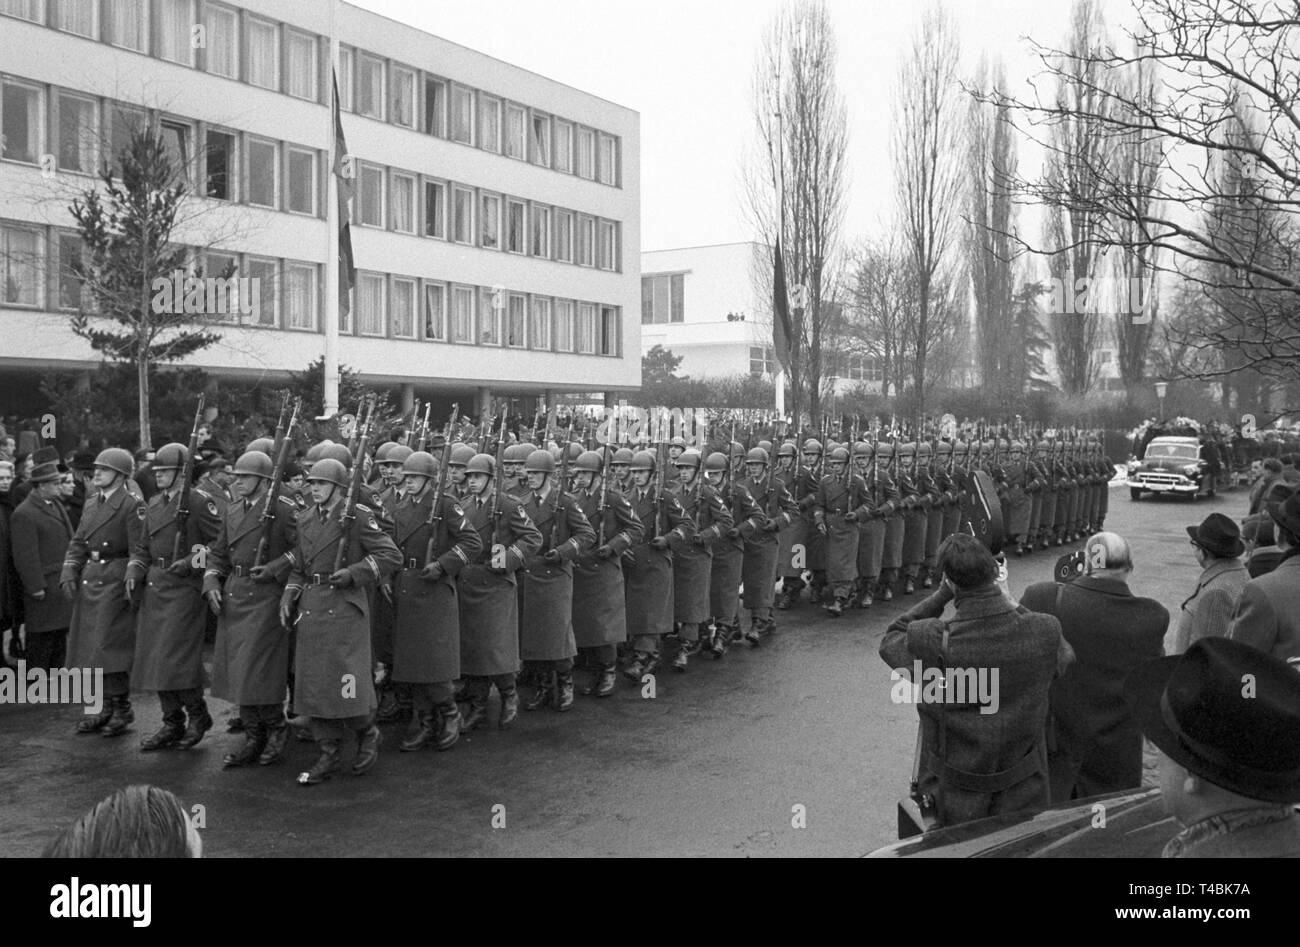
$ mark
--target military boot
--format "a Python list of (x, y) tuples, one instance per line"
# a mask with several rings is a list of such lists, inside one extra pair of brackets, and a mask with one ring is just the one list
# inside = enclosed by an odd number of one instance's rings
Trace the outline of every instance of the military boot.
[(519, 705), (518, 691), (515, 685), (511, 685), (500, 693), (501, 706), (498, 727), (503, 730), (508, 729), (518, 717)]
[(781, 592), (776, 598), (774, 603), (774, 607), (781, 610), (789, 610), (797, 600), (798, 596), (798, 590), (783, 588)]
[(709, 643), (709, 649), (714, 659), (718, 660), (725, 656), (728, 644), (731, 639), (733, 630), (731, 626), (725, 623), (718, 623)]
[(184, 711), (177, 711), (164, 716), (162, 727), (153, 734), (143, 739), (140, 746), (142, 752), (151, 752), (177, 746), (185, 733), (184, 720)]
[(880, 584), (880, 593), (878, 597), (883, 601), (891, 601), (893, 598), (893, 584), (892, 580), (882, 580)]
[(339, 771), (340, 765), (340, 741), (333, 739), (318, 740), (320, 755), (313, 765), (310, 770), (299, 774), (297, 781), (299, 785), (306, 786), (315, 785), (323, 782)]
[(926, 589), (932, 588), (933, 584), (933, 577), (931, 569), (926, 569), (922, 582), (922, 587)]
[(528, 711), (535, 711), (549, 705), (552, 701), (554, 686), (554, 671), (537, 674), (533, 695), (523, 703), (523, 710)]
[(134, 715), (129, 698), (123, 697), (112, 698), (114, 707), (112, 715), (102, 731), (103, 737), (116, 737), (125, 733), (134, 719)]
[(436, 732), (435, 723), (435, 714), (431, 711), (418, 711), (413, 715), (410, 727), (406, 731), (404, 739), (399, 748), (403, 752), (413, 752), (424, 748), (433, 740)]
[(379, 689), (378, 700), (378, 708), (376, 714), (377, 722), (386, 723), (397, 720), (399, 716), (398, 702), (396, 693), (392, 686), (385, 684)]
[(903, 595), (912, 595), (915, 591), (915, 582), (912, 576), (909, 575), (905, 577), (903, 589)]
[(191, 710), (188, 714), (188, 723), (183, 736), (178, 743), (178, 748), (185, 749), (190, 749), (199, 743), (207, 732), (213, 727), (214, 722), (205, 705), (201, 711)]
[(868, 608), (873, 604), (872, 589), (872, 581), (868, 580), (864, 580), (861, 585), (860, 591), (855, 603), (856, 607), (860, 609), (864, 609)]
[(580, 693), (585, 696), (594, 696), (597, 689), (603, 677), (603, 666), (597, 665), (590, 665), (589, 668), (591, 675), (587, 683), (580, 689)]
[(113, 708), (112, 699), (106, 699), (99, 713), (85, 718), (77, 723), (76, 732), (80, 734), (87, 734), (99, 732), (107, 725), (113, 714)]
[(562, 672), (556, 672), (555, 697), (555, 709), (560, 712), (566, 712), (572, 708), (574, 701), (574, 693), (573, 672), (571, 670)]
[(434, 745), (436, 750), (443, 751), (451, 749), (458, 741), (461, 730), (462, 719), (457, 704), (453, 698), (438, 706), (440, 722)]
[(226, 754), (223, 760), (223, 765), (228, 768), (248, 765), (258, 760), (266, 747), (268, 736), (266, 726), (259, 721), (255, 723), (245, 720), (244, 743), (237, 752)]
[(597, 697), (601, 698), (610, 696), (614, 692), (616, 685), (616, 679), (617, 665), (612, 663), (602, 667), (600, 671), (600, 678), (593, 693)]
[(464, 691), (468, 707), (468, 713), (462, 717), (460, 728), (462, 732), (470, 732), (487, 719), (487, 704), (490, 691), (490, 683), (474, 680), (467, 683)]
[(831, 617), (841, 617), (845, 608), (848, 604), (848, 598), (837, 593), (826, 607), (827, 611)]
[(257, 760), (258, 764), (265, 766), (279, 763), (283, 758), (288, 738), (289, 728), (286, 721), (280, 719), (277, 723), (266, 725), (266, 742), (263, 750)]
[(374, 767), (377, 760), (380, 745), (382, 741), (382, 735), (378, 726), (373, 723), (366, 728), (357, 732), (357, 753), (351, 770), (353, 775), (358, 776), (364, 774)]
[(650, 662), (652, 657), (651, 653), (642, 651), (636, 651), (631, 662), (622, 671), (624, 678), (639, 684)]

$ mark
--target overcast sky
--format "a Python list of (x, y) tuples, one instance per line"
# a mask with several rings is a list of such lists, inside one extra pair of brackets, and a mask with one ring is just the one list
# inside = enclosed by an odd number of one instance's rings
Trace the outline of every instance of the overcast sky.
[[(780, 0), (661, 0), (651, 3), (622, 0), (476, 0), (464, 4), (422, 0), (350, 0), (361, 6), (636, 110), (642, 115), (642, 249), (650, 250), (750, 240), (740, 202), (739, 172), (742, 149), (755, 140), (751, 119), (750, 82), (762, 29)], [(921, 4), (912, 0), (828, 0), (840, 48), (839, 80), (846, 96), (850, 127), (850, 188), (846, 223), (849, 237), (874, 231), (891, 212), (892, 189), (888, 150), (889, 100), (901, 53), (920, 16)], [(972, 73), (982, 51), (1003, 56), (1014, 91), (1039, 69), (1024, 36), (1056, 46), (1067, 31), (1070, 0), (946, 0), (963, 45), (962, 73)], [(1022, 168), (1037, 165), (1033, 155), (1022, 154)]]

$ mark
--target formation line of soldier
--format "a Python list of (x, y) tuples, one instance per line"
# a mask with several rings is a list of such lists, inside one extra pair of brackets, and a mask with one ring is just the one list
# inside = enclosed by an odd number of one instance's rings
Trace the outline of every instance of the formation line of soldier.
[(53, 541), (69, 536), (59, 582), (72, 605), (68, 664), (104, 670), (106, 704), (76, 727), (79, 733), (121, 736), (133, 721), (131, 689), (157, 693), (163, 725), (140, 743), (144, 752), (195, 747), (214, 725), (203, 694), (206, 609), (217, 616), (211, 693), (240, 708), (230, 727), (243, 741), (223, 756), (227, 769), (281, 762), (292, 732), (316, 743), (318, 758), (296, 781), (315, 786), (341, 771), (346, 750), (358, 776), (374, 766), (385, 738), (379, 724), (407, 719), (399, 750), (447, 749), (488, 721), (495, 689), (497, 727), (507, 730), (523, 711), (569, 711), (575, 702), (575, 658), (587, 669), (580, 693), (600, 699), (616, 692), (620, 675), (638, 686), (664, 662), (680, 673), (702, 652), (718, 659), (739, 642), (758, 648), (775, 629), (774, 610), (793, 608), (810, 578), (810, 601), (833, 615), (880, 600), (933, 584), (937, 547), (968, 515), (974, 472), (984, 469), (996, 482), (1007, 534), (1018, 553), (1061, 544), (1102, 528), (1112, 467), (1096, 440), (1020, 441), (870, 441), (731, 444), (704, 456), (679, 438), (651, 449), (520, 444), (500, 426), (468, 444), (431, 432), (399, 435), (370, 452), (370, 419), (349, 444), (316, 443), (301, 457), (304, 485), (285, 482), (297, 410), (285, 428), (250, 443), (235, 463), (229, 488), (194, 480), (195, 438), (160, 448), (153, 468), (159, 491), (145, 503), (131, 486), (132, 457), (125, 449), (106, 449), (95, 459), (95, 488), (74, 534), (66, 521)]

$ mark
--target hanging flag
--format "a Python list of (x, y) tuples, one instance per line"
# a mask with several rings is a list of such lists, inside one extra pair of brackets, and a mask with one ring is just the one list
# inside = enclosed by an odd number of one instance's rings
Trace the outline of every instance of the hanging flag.
[(775, 355), (786, 372), (790, 372), (790, 352), (793, 333), (789, 311), (789, 303), (785, 271), (780, 240), (778, 236), (775, 253), (773, 288), (773, 344)]
[(336, 73), (332, 72), (333, 82), (333, 106), (335, 146), (334, 162), (332, 172), (337, 178), (337, 200), (339, 235), (339, 252), (338, 265), (339, 269), (338, 304), (340, 327), (346, 320), (350, 311), (349, 294), (356, 281), (356, 272), (350, 235), (349, 202), (355, 191), (355, 176), (344, 174), (344, 158), (348, 153), (341, 121), (340, 101)]

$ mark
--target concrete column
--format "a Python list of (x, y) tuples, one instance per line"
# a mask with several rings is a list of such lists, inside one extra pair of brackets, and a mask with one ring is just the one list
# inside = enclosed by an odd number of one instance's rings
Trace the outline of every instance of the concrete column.
[(481, 386), (477, 389), (476, 400), (476, 415), (479, 419), (491, 415), (492, 411), (493, 398), (491, 388), (486, 386)]
[(409, 414), (414, 405), (414, 387), (413, 383), (403, 383), (400, 388), (400, 410), (403, 416)]

